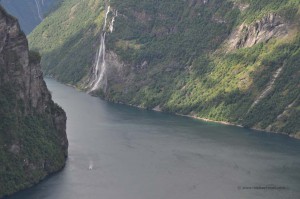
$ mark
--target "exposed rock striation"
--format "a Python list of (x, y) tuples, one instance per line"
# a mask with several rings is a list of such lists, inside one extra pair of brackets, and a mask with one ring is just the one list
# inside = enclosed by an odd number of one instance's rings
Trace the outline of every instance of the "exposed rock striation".
[(40, 57), (38, 53), (29, 51), (26, 36), (21, 30), (17, 20), (6, 13), (4, 9), (0, 6), (0, 198), (35, 184), (49, 174), (58, 171), (64, 166), (68, 153), (68, 142), (66, 134), (66, 114), (59, 106), (54, 103), (43, 79), (40, 64)]
[(271, 13), (259, 20), (252, 24), (248, 25), (244, 23), (237, 28), (231, 35), (229, 39), (229, 49), (237, 49), (245, 47), (251, 47), (256, 44), (269, 41), (271, 38), (275, 38), (282, 37), (288, 34), (289, 26), (278, 14), (275, 14)]

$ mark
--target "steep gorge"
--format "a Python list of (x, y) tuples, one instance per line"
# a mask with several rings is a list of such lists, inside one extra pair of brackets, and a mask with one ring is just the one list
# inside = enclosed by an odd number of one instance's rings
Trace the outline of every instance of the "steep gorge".
[(8, 14), (0, 5), (0, 107), (0, 198), (31, 186), (38, 182), (50, 174), (58, 171), (64, 167), (68, 152), (68, 142), (66, 134), (66, 115), (62, 108), (53, 102), (50, 94), (43, 79), (43, 75), (40, 64), (40, 55), (35, 52), (29, 51), (26, 36), (21, 30), (17, 20)]

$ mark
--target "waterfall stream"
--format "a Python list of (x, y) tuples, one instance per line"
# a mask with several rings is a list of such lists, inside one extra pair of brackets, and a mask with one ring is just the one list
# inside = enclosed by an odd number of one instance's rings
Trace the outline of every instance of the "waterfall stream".
[(43, 17), (41, 13), (40, 6), (38, 0), (35, 0), (35, 2), (37, 9), (38, 17), (39, 17), (41, 21), (43, 21)]
[[(90, 82), (88, 86), (90, 88), (90, 92), (97, 90), (100, 86), (104, 87), (105, 88), (107, 83), (106, 76), (105, 77), (107, 66), (105, 58), (106, 50), (105, 42), (107, 30), (108, 16), (111, 11), (111, 7), (107, 6), (105, 14), (104, 22), (101, 35), (99, 48), (97, 52), (97, 56), (94, 65), (91, 76), (91, 78)], [(117, 17), (117, 12), (113, 12), (113, 17), (112, 17), (108, 27), (108, 29), (111, 33), (113, 31), (113, 27), (115, 19), (116, 15)]]
[(99, 85), (103, 79), (104, 74), (106, 69), (105, 54), (105, 42), (106, 32), (103, 32), (101, 35), (100, 47), (99, 48), (97, 57), (94, 70), (93, 71), (94, 80), (92, 81), (90, 86), (92, 87), (91, 90), (92, 91), (96, 90), (99, 86)]

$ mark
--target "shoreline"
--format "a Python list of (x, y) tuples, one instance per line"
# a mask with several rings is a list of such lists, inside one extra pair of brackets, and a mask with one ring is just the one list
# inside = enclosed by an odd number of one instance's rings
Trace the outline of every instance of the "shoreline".
[(23, 188), (18, 190), (18, 191), (11, 193), (7, 195), (2, 196), (2, 198), (0, 195), (0, 199), (6, 199), (8, 197), (12, 197), (27, 191), (39, 185), (43, 182), (52, 177), (58, 174), (64, 170), (66, 166), (68, 161), (68, 156), (65, 160), (64, 165), (60, 168), (57, 170), (47, 174), (40, 179), (36, 182), (32, 183), (29, 185)]
[[(279, 134), (284, 135), (297, 140), (300, 140), (300, 133), (296, 133), (295, 135), (291, 135), (281, 132), (268, 131), (266, 130), (253, 127), (251, 128), (247, 128), (241, 125), (228, 122), (224, 121), (220, 121), (206, 118), (199, 117), (192, 115), (186, 115), (173, 112), (168, 112), (162, 111), (159, 105), (151, 109), (150, 109), (140, 106), (130, 104), (126, 104), (121, 102), (116, 102), (105, 99), (102, 100), (104, 100), (111, 103), (120, 104), (133, 107), (140, 109), (147, 110), (156, 111), (154, 112), (168, 113), (179, 116), (183, 117), (187, 117), (189, 118), (198, 120), (206, 122), (211, 122), (215, 123), (229, 126), (233, 126), (241, 128), (253, 130), (265, 133)], [(99, 96), (93, 95), (90, 94), (81, 89), (80, 89), (74, 85), (68, 84), (63, 83), (59, 81), (52, 77), (47, 76), (46, 78), (52, 79), (60, 83), (73, 88), (80, 91), (84, 92), (94, 97), (98, 97), (99, 99)]]
[(147, 108), (130, 104), (127, 104), (119, 102), (115, 102), (107, 100), (104, 100), (113, 103), (120, 104), (133, 107), (140, 109), (154, 111), (154, 112), (167, 113), (183, 117), (187, 117), (193, 119), (202, 121), (207, 122), (211, 122), (228, 126), (233, 126), (246, 129), (257, 131), (263, 133), (278, 134), (282, 135), (298, 140), (300, 140), (300, 133), (296, 133), (295, 135), (290, 135), (282, 132), (266, 131), (268, 130), (259, 129), (254, 127), (252, 128), (248, 128), (238, 124), (230, 123), (230, 122), (214, 120), (206, 118), (199, 117), (192, 115), (186, 115), (173, 112), (166, 112), (161, 110), (160, 106), (157, 106), (151, 109), (147, 109)]
[[(287, 136), (294, 139), (300, 140), (300, 136), (299, 134), (291, 135), (281, 132), (268, 131), (266, 130), (253, 127), (254, 128), (248, 128), (238, 124), (230, 123), (230, 122), (214, 120), (206, 118), (199, 117), (191, 115), (187, 115), (175, 113), (171, 113), (179, 116), (186, 117), (202, 121), (207, 122), (211, 122), (228, 126), (233, 126), (241, 128), (253, 130), (264, 133), (277, 134), (278, 134), (282, 135)], [(150, 109), (157, 112), (160, 112), (165, 113), (164, 111), (158, 110), (154, 109)]]
[(228, 122), (224, 121), (220, 121), (206, 118), (199, 117), (192, 115), (186, 115), (173, 112), (166, 112), (162, 111), (160, 107), (158, 106), (152, 109), (148, 109), (144, 107), (132, 105), (130, 104), (118, 103), (121, 104), (126, 105), (134, 107), (141, 109), (155, 111), (155, 112), (168, 113), (179, 116), (183, 117), (187, 117), (193, 119), (202, 121), (206, 122), (210, 122), (224, 125), (229, 126), (233, 126), (241, 128), (253, 130), (264, 133), (277, 134), (283, 135), (298, 140), (300, 140), (300, 133), (296, 133), (295, 135), (291, 135), (281, 132), (268, 131), (266, 130), (253, 127), (252, 128), (248, 128), (241, 125)]

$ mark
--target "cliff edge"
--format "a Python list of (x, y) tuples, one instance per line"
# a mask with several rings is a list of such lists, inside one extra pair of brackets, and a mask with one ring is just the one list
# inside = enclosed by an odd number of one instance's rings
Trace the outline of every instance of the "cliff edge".
[(50, 174), (63, 168), (68, 154), (68, 142), (66, 134), (66, 115), (63, 109), (54, 103), (43, 79), (40, 64), (40, 54), (28, 50), (28, 43), (25, 34), (21, 31), (18, 21), (13, 17), (7, 14), (5, 10), (0, 6), (0, 198), (31, 186)]

